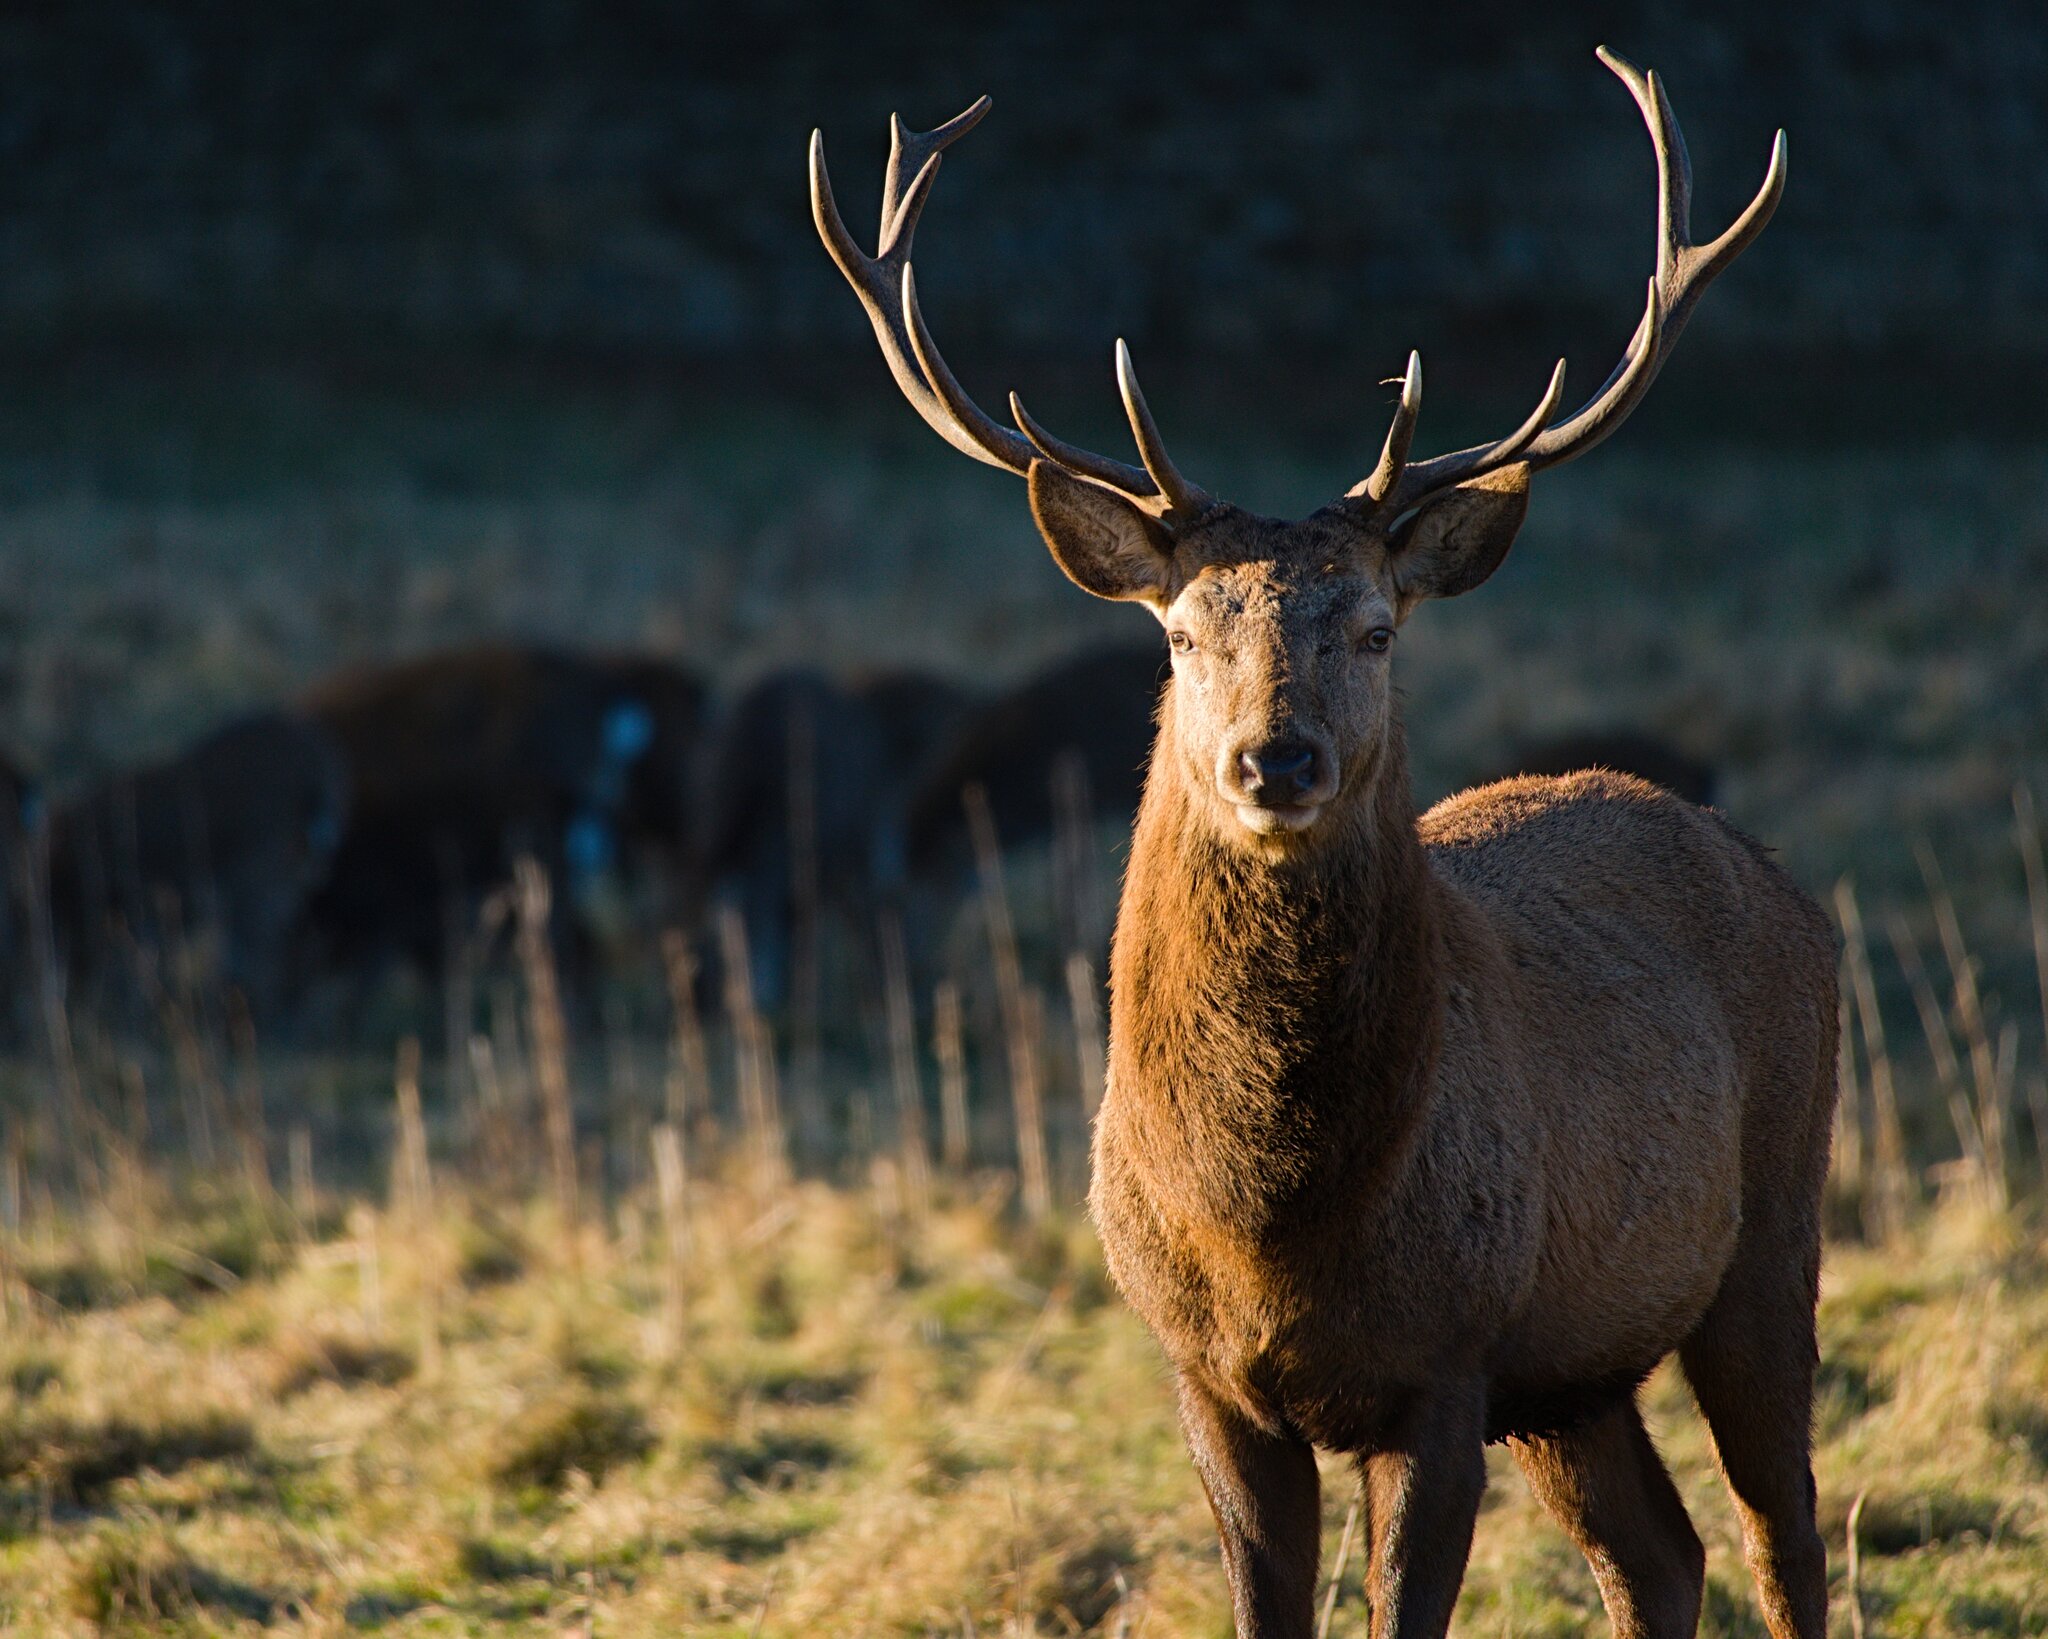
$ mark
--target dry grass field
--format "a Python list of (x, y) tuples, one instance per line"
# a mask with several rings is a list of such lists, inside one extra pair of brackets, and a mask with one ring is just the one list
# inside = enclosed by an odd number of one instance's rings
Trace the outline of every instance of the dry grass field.
[[(546, 1208), (434, 1180), (430, 1206), (316, 1200), (304, 1224), (289, 1209), (145, 1199), (19, 1242), (0, 1377), (0, 1619), (10, 1632), (789, 1634), (1227, 1635), (1230, 1623), (1212, 1533), (1153, 1346), (1108, 1290), (1088, 1232), (1072, 1213), (1029, 1233), (1005, 1219), (1002, 1179), (963, 1180), (913, 1216), (886, 1167), (871, 1184), (760, 1195), (732, 1181), (691, 1190), (687, 1247), (672, 1250), (653, 1191), (631, 1193), (571, 1237)], [(1997, 1217), (1955, 1200), (1889, 1247), (1837, 1246), (1826, 1269), (1818, 1476), (1833, 1554), (1838, 1632), (1847, 1633), (1845, 1521), (1859, 1497), (1860, 1596), (1871, 1634), (2036, 1635), (2048, 1624), (2048, 1263), (2032, 1213)], [(1489, 1636), (1604, 1632), (1591, 1576), (1498, 1451), (1456, 1631)], [(1710, 1548), (1707, 1634), (1762, 1634), (1728, 1507), (1683, 1385), (1662, 1374), (1648, 1388), (1650, 1418)], [(1330, 1633), (1363, 1634), (1366, 1617), (1355, 1552), (1339, 1575)], [(1343, 1540), (1351, 1477), (1326, 1465), (1326, 1568)]]
[[(657, 975), (630, 1075), (586, 1031), (560, 1064), (574, 1125), (568, 1157), (544, 1143), (545, 1049), (515, 1002), (496, 1105), (428, 1054), (419, 1104), (394, 1092), (390, 1041), (353, 1052), (87, 1041), (83, 1119), (68, 1126), (40, 1049), (0, 1057), (0, 1626), (17, 1633), (159, 1632), (1225, 1635), (1229, 1624), (1212, 1535), (1153, 1346), (1108, 1289), (1082, 1213), (1082, 1113), (1066, 1014), (1049, 1019), (1056, 1211), (1030, 1225), (1015, 1200), (1003, 1043), (990, 1005), (969, 1008), (974, 1163), (917, 1188), (886, 1116), (890, 1067), (860, 1043), (839, 1044), (818, 1089), (846, 1142), (787, 1180), (762, 1174), (725, 1024), (711, 1020), (710, 1082), (672, 1105)], [(1861, 910), (1870, 1007), (1851, 1011), (1854, 1140), (1841, 1149), (1824, 1297), (1819, 1479), (1845, 1636), (1850, 1511), (1859, 1497), (1860, 1602), (1870, 1636), (2048, 1633), (2048, 1052), (2015, 789), (2048, 793), (2048, 453), (2035, 446), (1771, 450), (1662, 443), (1646, 432), (1543, 484), (1525, 537), (1492, 585), (1416, 620), (1399, 660), (1422, 799), (1456, 788), (1529, 733), (1621, 720), (1666, 732), (1721, 767), (1727, 808), (1825, 901)], [(1082, 641), (1147, 628), (1065, 585), (1032, 534), (1016, 485), (932, 449), (895, 402), (826, 419), (676, 408), (653, 388), (348, 405), (256, 375), (175, 391), (141, 384), (0, 414), (0, 737), (64, 784), (168, 746), (227, 710), (283, 697), (331, 666), (490, 633), (659, 647), (731, 684), (783, 659), (933, 664), (991, 684)], [(1604, 1631), (1590, 1576), (1499, 1454), (1456, 1631), (1502, 1637)], [(1676, 1377), (1656, 1377), (1647, 1404), (1711, 1552), (1707, 1633), (1762, 1634), (1703, 1432)], [(1362, 450), (1311, 436), (1299, 460), (1197, 434), (1182, 459), (1252, 507), (1302, 511), (1355, 478)], [(1366, 1631), (1356, 1553), (1338, 1575), (1329, 1633)], [(1351, 1483), (1326, 1470), (1326, 1567), (1339, 1559)], [(1023, 860), (1010, 882), (1029, 947), (1045, 873)], [(215, 1165), (194, 1164), (192, 1101), (219, 1103)], [(665, 1112), (684, 1117), (664, 1188), (649, 1131)]]

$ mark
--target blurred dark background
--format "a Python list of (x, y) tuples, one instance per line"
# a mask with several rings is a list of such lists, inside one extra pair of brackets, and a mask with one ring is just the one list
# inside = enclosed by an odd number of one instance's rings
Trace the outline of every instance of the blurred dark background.
[(979, 8), (914, 1), (885, 8), (534, 3), (314, 7), (78, 0), (9, 6), (0, 34), (0, 333), (19, 372), (204, 372), (259, 361), (354, 378), (388, 372), (622, 372), (822, 387), (873, 380), (866, 330), (812, 238), (803, 185), (803, 138), (823, 125), (854, 220), (869, 217), (888, 112), (931, 126), (986, 89), (998, 112), (949, 162), (921, 259), (942, 336), (977, 372), (1017, 362), (1102, 369), (1112, 335), (1127, 332), (1155, 375), (1296, 413), (1359, 414), (1365, 386), (1423, 345), (1443, 384), (1496, 378), (1530, 392), (1558, 350), (1606, 359), (1632, 316), (1650, 239), (1647, 149), (1629, 101), (1590, 58), (1600, 40), (1665, 72), (1694, 148), (1702, 223), (1718, 222), (1755, 187), (1774, 126), (1791, 128), (1794, 184), (1770, 240), (1717, 295), (1667, 400), (1727, 392), (1716, 427), (1829, 437), (1958, 414), (1988, 430), (2031, 408), (2048, 341), (2048, 51), (2034, 6), (1918, 4), (1257, 7), (1230, 21), (1176, 6)]
[[(2014, 1022), (2034, 985), (2012, 792), (2048, 789), (2048, 452), (2048, 23), (2025, 3), (1251, 7), (1232, 20), (1177, 6), (802, 8), (542, 3), (308, 6), (76, 0), (0, 12), (0, 741), (58, 803), (188, 746), (232, 714), (294, 704), (335, 675), (499, 640), (652, 655), (703, 682), (710, 741), (752, 683), (794, 662), (842, 676), (908, 666), (982, 700), (1090, 643), (1157, 644), (1149, 620), (1074, 592), (1042, 551), (1014, 480), (957, 458), (902, 404), (809, 220), (804, 144), (821, 126), (847, 218), (871, 234), (891, 110), (927, 128), (990, 92), (995, 112), (949, 155), (918, 240), (921, 295), (949, 360), (987, 405), (1014, 384), (1066, 436), (1121, 452), (1110, 346), (1128, 335), (1177, 458), (1203, 484), (1259, 511), (1309, 511), (1371, 465), (1408, 348), (1429, 361), (1423, 451), (1495, 434), (1519, 421), (1562, 352), (1574, 401), (1601, 380), (1631, 331), (1652, 257), (1655, 176), (1637, 111), (1592, 53), (1600, 42), (1664, 74), (1692, 150), (1699, 236), (1717, 234), (1759, 184), (1776, 127), (1790, 132), (1790, 183), (1777, 220), (1707, 298), (1641, 414), (1594, 458), (1544, 479), (1519, 547), (1484, 591), (1416, 621), (1401, 641), (1419, 797), (1427, 802), (1560, 736), (1639, 732), (1711, 774), (1714, 796), (1823, 896), (1847, 876), (1934, 941), (1928, 846)], [(1904, 976), (1879, 974), (1894, 1029), (1915, 1028)], [(2039, 1024), (2023, 1024), (2017, 1086), (2048, 1062)]]

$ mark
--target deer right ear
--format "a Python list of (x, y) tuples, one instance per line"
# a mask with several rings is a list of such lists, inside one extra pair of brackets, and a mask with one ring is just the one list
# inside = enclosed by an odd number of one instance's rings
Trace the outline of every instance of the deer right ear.
[(1157, 613), (1164, 608), (1166, 580), (1172, 554), (1172, 542), (1154, 520), (1105, 487), (1076, 478), (1046, 460), (1036, 460), (1028, 470), (1029, 497), (1034, 519), (1051, 553), (1065, 574), (1083, 589), (1101, 598), (1144, 602)]

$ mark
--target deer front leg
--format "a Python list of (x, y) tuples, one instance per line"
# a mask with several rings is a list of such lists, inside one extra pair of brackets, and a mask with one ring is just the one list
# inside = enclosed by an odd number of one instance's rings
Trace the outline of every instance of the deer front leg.
[(1320, 1545), (1319, 1478), (1311, 1445), (1293, 1437), (1268, 1433), (1185, 1376), (1180, 1383), (1181, 1420), (1189, 1448), (1215, 1517), (1233, 1601), (1237, 1639), (1304, 1639), (1312, 1633), (1315, 1586)]
[(1421, 1391), (1394, 1424), (1380, 1448), (1360, 1460), (1368, 1506), (1371, 1555), (1367, 1584), (1372, 1612), (1371, 1639), (1442, 1639), (1447, 1630), (1464, 1574), (1485, 1479), (1484, 1444), (1485, 1389), (1477, 1380), (1464, 1380)]

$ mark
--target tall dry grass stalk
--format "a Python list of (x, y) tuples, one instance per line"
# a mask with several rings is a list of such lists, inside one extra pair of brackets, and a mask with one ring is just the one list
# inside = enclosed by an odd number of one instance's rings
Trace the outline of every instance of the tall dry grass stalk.
[(394, 1075), (397, 1140), (393, 1160), (392, 1211), (406, 1234), (419, 1287), (420, 1358), (423, 1371), (437, 1371), (441, 1357), (440, 1314), (441, 1302), (439, 1260), (433, 1241), (433, 1181), (420, 1090), (422, 1052), (418, 1037), (407, 1035), (398, 1046)]
[(878, 931), (883, 970), (885, 1021), (906, 1209), (914, 1221), (921, 1221), (929, 1209), (931, 1172), (908, 959), (901, 921), (894, 913), (883, 914)]
[(2027, 1095), (2036, 1141), (2036, 1156), (2040, 1182), (2044, 1188), (2048, 1188), (2048, 1077), (2037, 1075), (2030, 1078), (2027, 1084)]
[(1969, 1053), (1975, 1107), (1963, 1106), (1974, 1128), (1974, 1147), (1984, 1192), (1993, 1208), (2003, 1210), (2010, 1202), (2006, 1109), (1997, 1068), (1998, 1056), (1991, 1041), (1978, 982), (1978, 963), (1967, 947), (1953, 901), (1935, 854), (1924, 840), (1916, 844), (1916, 856), (1927, 884), (1951, 984), (1952, 1014), (1960, 1028)]
[(1085, 761), (1079, 752), (1070, 749), (1055, 759), (1050, 777), (1054, 832), (1053, 859), (1056, 901), (1060, 912), (1062, 945), (1074, 951), (1092, 948), (1103, 926), (1102, 896), (1094, 837), (1094, 810)]
[(725, 971), (725, 1000), (734, 1053), (735, 1082), (757, 1192), (764, 1200), (780, 1192), (789, 1183), (789, 1156), (781, 1118), (773, 1035), (754, 998), (750, 952), (744, 920), (736, 906), (722, 906), (717, 918), (722, 960)]
[(469, 1083), (473, 1091), (470, 1135), (472, 1152), (485, 1180), (493, 1190), (507, 1189), (518, 1175), (519, 1140), (514, 1118), (498, 1067), (498, 1056), (491, 1036), (477, 1032), (468, 1039)]
[(819, 1145), (823, 1132), (821, 1043), (822, 985), (822, 887), (817, 810), (817, 722), (810, 702), (799, 695), (790, 706), (786, 728), (788, 810), (787, 836), (790, 864), (790, 1077), (796, 1140), (799, 1154)]
[[(57, 949), (51, 903), (50, 838), (46, 814), (29, 828), (24, 851), (23, 884), (25, 891), (31, 974), (44, 1048), (49, 1058), (50, 1105), (74, 1168), (90, 1166), (85, 1094), (78, 1067), (64, 971)], [(91, 1194), (96, 1186), (86, 1173), (75, 1180)]]
[(688, 1304), (687, 1276), (691, 1252), (691, 1235), (688, 1208), (688, 1185), (683, 1130), (672, 1122), (661, 1122), (652, 1129), (650, 1142), (663, 1230), (664, 1334), (671, 1350), (681, 1351), (686, 1335)]
[(301, 1238), (309, 1238), (317, 1217), (318, 1203), (314, 1166), (312, 1133), (302, 1121), (291, 1126), (287, 1139), (287, 1168), (290, 1207)]
[(708, 1052), (696, 994), (699, 966), (688, 940), (678, 928), (665, 930), (661, 943), (664, 971), (671, 1011), (670, 1058), (664, 1089), (664, 1119), (682, 1134), (691, 1133), (693, 1120), (699, 1124), (696, 1130), (708, 1137), (713, 1109)]
[(1051, 1188), (1043, 1103), (1043, 1079), (1040, 1052), (1042, 1037), (1042, 1003), (1025, 985), (1006, 889), (999, 841), (985, 789), (976, 782), (962, 792), (980, 884), (982, 904), (1006, 1037), (1019, 1160), (1020, 1194), (1027, 1217), (1035, 1221), (1051, 1214)]
[[(2032, 790), (2023, 783), (2014, 786), (2015, 841), (2021, 857), (2027, 888), (2030, 926), (2040, 1010), (2042, 1060), (2048, 1063), (2048, 864), (2044, 864), (2042, 830)], [(2048, 1088), (2038, 1101), (2034, 1093), (2041, 1085), (2039, 1078), (2029, 1083), (2029, 1097), (2043, 1185), (2048, 1187)]]
[(349, 1210), (348, 1223), (357, 1268), (360, 1314), (364, 1330), (372, 1338), (382, 1336), (384, 1324), (383, 1289), (377, 1215), (367, 1202), (358, 1202)]
[[(520, 986), (510, 975), (500, 975), (492, 983), (489, 989), (487, 1042), (495, 1105), (500, 1113), (500, 1129), (506, 1145), (507, 1180), (542, 1169), (534, 1113), (534, 1082), (520, 1024)], [(472, 1045), (472, 1066), (482, 1068)]]
[(253, 1200), (266, 1204), (275, 1198), (269, 1163), (269, 1140), (263, 1079), (254, 1022), (245, 998), (236, 990), (229, 998), (229, 1021), (234, 1062), (235, 1086), (234, 1114), (237, 1144), (246, 1187)]
[(516, 949), (526, 988), (528, 1028), (535, 1073), (541, 1094), (554, 1202), (563, 1233), (573, 1253), (580, 1224), (579, 1179), (566, 1024), (549, 932), (551, 892), (545, 871), (535, 858), (524, 856), (515, 865)]
[(1864, 1210), (1865, 1235), (1877, 1242), (1893, 1240), (1902, 1231), (1912, 1190), (1898, 1108), (1895, 1078), (1877, 995), (1864, 924), (1852, 883), (1845, 877), (1837, 883), (1834, 897), (1841, 926), (1872, 1096), (1874, 1164)]
[(1340, 1539), (1339, 1547), (1331, 1572), (1316, 1631), (1316, 1639), (1327, 1639), (1331, 1625), (1343, 1575), (1346, 1569), (1356, 1535), (1365, 1498), (1362, 1484), (1355, 1493), (1348, 1508)]
[(418, 1037), (408, 1035), (401, 1040), (396, 1053), (394, 1072), (396, 1135), (390, 1192), (393, 1210), (414, 1229), (422, 1228), (432, 1216), (432, 1181), (420, 1089), (421, 1049)]
[(967, 1172), (972, 1154), (968, 1110), (968, 1087), (964, 1040), (964, 1013), (959, 985), (948, 978), (934, 986), (933, 1045), (940, 1076), (941, 1162), (947, 1171), (957, 1177)]
[(20, 1280), (17, 1251), (23, 1218), (21, 1139), (18, 1123), (8, 1120), (0, 1130), (0, 1329), (11, 1329), (14, 1325)]
[[(462, 896), (451, 892), (444, 896), (442, 912), (443, 971), (442, 980), (442, 1053), (449, 1103), (467, 1125), (473, 1122), (475, 1089), (470, 1044), (475, 1022), (478, 938)], [(450, 879), (456, 875), (451, 862)]]
[(1858, 1065), (1854, 1023), (1853, 979), (1846, 951), (1838, 968), (1838, 1035), (1837, 1074), (1838, 1088), (1830, 1169), (1838, 1191), (1848, 1199), (1861, 1204), (1866, 1185), (1864, 1147), (1865, 1103)]
[(1085, 1112), (1091, 1123), (1098, 1109), (1106, 1083), (1106, 1046), (1100, 1001), (1100, 988), (1086, 952), (1077, 948), (1069, 954), (1064, 969), (1069, 1008), (1075, 1035), (1076, 1070)]

